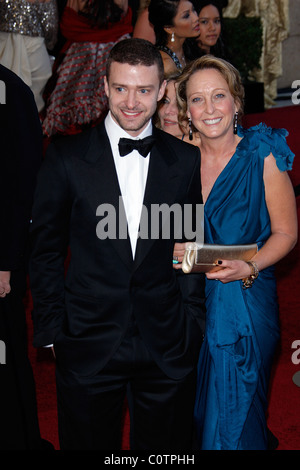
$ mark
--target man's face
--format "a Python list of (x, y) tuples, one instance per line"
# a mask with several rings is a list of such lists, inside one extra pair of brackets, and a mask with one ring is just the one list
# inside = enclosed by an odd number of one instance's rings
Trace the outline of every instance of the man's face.
[(109, 101), (109, 106), (113, 119), (129, 134), (133, 137), (139, 135), (146, 126), (156, 110), (157, 104), (164, 94), (165, 86), (165, 82), (160, 86), (158, 69), (157, 65), (148, 66), (140, 65), (134, 66), (124, 63), (112, 62), (110, 70), (109, 81), (105, 80), (105, 91)]

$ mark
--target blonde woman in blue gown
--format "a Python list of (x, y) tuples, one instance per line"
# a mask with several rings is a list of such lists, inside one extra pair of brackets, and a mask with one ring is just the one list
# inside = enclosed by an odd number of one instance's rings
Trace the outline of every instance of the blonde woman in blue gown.
[[(181, 112), (189, 117), (200, 136), (201, 164), (201, 177), (203, 190), (205, 243), (227, 245), (257, 243), (259, 250), (250, 263), (238, 260), (220, 260), (221, 271), (206, 274), (206, 287), (207, 324), (204, 343), (201, 349), (198, 368), (198, 384), (195, 408), (195, 421), (198, 449), (218, 450), (262, 450), (268, 448), (266, 417), (268, 385), (274, 352), (279, 338), (278, 309), (274, 265), (294, 247), (297, 239), (297, 219), (294, 193), (287, 171), (291, 169), (294, 155), (286, 144), (287, 131), (283, 129), (272, 129), (261, 124), (246, 130), (237, 124), (242, 113), (243, 89), (238, 72), (227, 62), (211, 56), (204, 56), (188, 66), (178, 80), (178, 90)], [(182, 260), (185, 245), (176, 245), (174, 255)]]

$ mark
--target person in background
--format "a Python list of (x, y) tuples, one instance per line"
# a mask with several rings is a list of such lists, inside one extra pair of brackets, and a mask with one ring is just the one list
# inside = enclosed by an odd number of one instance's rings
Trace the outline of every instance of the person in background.
[(33, 94), (28, 86), (15, 74), (0, 64), (0, 132), (1, 152), (0, 193), (2, 204), (0, 239), (0, 339), (5, 346), (5, 358), (0, 357), (0, 414), (1, 418), (0, 433), (0, 450), (47, 450), (52, 448), (51, 444), (41, 439), (38, 420), (35, 386), (31, 365), (27, 353), (27, 339), (26, 317), (24, 305), (26, 290), (28, 254), (28, 238), (32, 203), (37, 174), (42, 161), (42, 131), (39, 117)]
[(210, 54), (215, 55), (213, 52), (213, 48), (216, 48), (217, 43), (221, 41), (221, 27), (222, 11), (220, 7), (218, 2), (198, 0), (194, 0), (194, 4), (197, 11), (199, 15), (199, 20), (200, 34), (197, 39), (197, 44), (204, 54)]
[(132, 31), (132, 12), (127, 0), (108, 0), (102, 1), (68, 0), (61, 17), (60, 26), (61, 34), (66, 40), (61, 51), (57, 56), (54, 76), (51, 80), (52, 89), (47, 91), (48, 96), (45, 115), (43, 121), (43, 132), (48, 138), (57, 135), (65, 135), (78, 133), (86, 128), (103, 120), (108, 110), (108, 103), (104, 88), (105, 65), (110, 51), (114, 44), (125, 38), (129, 38)]
[(151, 0), (146, 0), (145, 2), (141, 2), (141, 8), (139, 9), (133, 31), (133, 38), (140, 38), (145, 39), (149, 41), (155, 45), (156, 39), (153, 25), (149, 21), (149, 14), (148, 7)]
[(178, 106), (176, 94), (176, 79), (180, 76), (180, 72), (176, 72), (166, 77), (167, 84), (163, 98), (159, 101), (154, 119), (155, 125), (164, 131), (182, 140), (199, 146), (199, 136), (189, 123), (188, 119), (179, 123), (178, 118)]
[[(124, 398), (128, 397), (132, 450), (188, 450), (192, 448), (193, 411), (195, 394), (196, 367), (205, 321), (203, 276), (185, 277), (172, 269), (172, 255), (175, 241), (180, 236), (170, 220), (163, 219), (170, 230), (165, 234), (165, 226), (152, 219), (152, 208), (177, 205), (183, 211), (187, 203), (193, 212), (201, 202), (200, 167), (200, 150), (152, 126), (152, 117), (165, 88), (164, 71), (161, 55), (154, 45), (142, 39), (132, 38), (118, 42), (112, 49), (107, 62), (105, 85), (110, 110), (103, 122), (82, 133), (57, 140), (50, 144), (39, 175), (33, 210), (31, 229), (32, 249), (30, 263), (30, 279), (33, 301), (34, 345), (38, 347), (53, 344), (56, 361), (60, 450), (120, 450)], [(64, 263), (68, 246), (71, 254), (66, 277)], [(113, 217), (106, 231), (107, 209)]]
[(196, 41), (198, 46), (203, 54), (210, 54), (215, 56), (224, 58), (225, 51), (223, 38), (222, 35), (222, 30), (224, 29), (222, 17), (222, 7), (220, 1), (216, 0), (208, 1), (210, 0), (193, 0), (194, 5), (199, 17), (199, 22), (200, 34)]
[(38, 111), (42, 112), (44, 105), (43, 92), (46, 84), (52, 73), (51, 61), (49, 56), (48, 51), (54, 48), (57, 39), (58, 21), (57, 5), (55, 0), (0, 0), (0, 63), (7, 68), (19, 76), (30, 88), (33, 92)]
[[(290, 252), (297, 240), (297, 218), (294, 191), (287, 171), (291, 170), (294, 155), (286, 144), (287, 130), (267, 128), (263, 123), (249, 129), (242, 128), (238, 123), (243, 110), (244, 91), (238, 71), (230, 64), (222, 59), (206, 55), (189, 64), (178, 79), (178, 96), (181, 115), (190, 117), (193, 125), (200, 135), (202, 193), (204, 204), (204, 241), (209, 244), (234, 245), (257, 244), (258, 250), (250, 261), (218, 259), (219, 271), (206, 273), (206, 297), (207, 317), (205, 339), (200, 352), (195, 417), (198, 445), (198, 449), (219, 450), (268, 450), (268, 431), (266, 421), (268, 387), (274, 354), (279, 337), (279, 321), (274, 264)], [(173, 254), (182, 261), (185, 245), (178, 244)]]
[(190, 53), (186, 45), (186, 38), (195, 38), (199, 36), (199, 22), (197, 14), (192, 3), (187, 0), (151, 0), (148, 8), (149, 14), (149, 21), (154, 27), (156, 41), (156, 45), (160, 51), (163, 58), (165, 73), (168, 74), (177, 70), (182, 70), (186, 64), (191, 58)]

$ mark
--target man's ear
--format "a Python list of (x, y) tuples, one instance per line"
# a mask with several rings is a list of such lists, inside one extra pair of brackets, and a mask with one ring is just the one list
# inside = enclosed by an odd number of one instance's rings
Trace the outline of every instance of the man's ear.
[(108, 77), (104, 76), (104, 88), (106, 96), (109, 97), (109, 88), (107, 80), (107, 78)]
[(157, 101), (160, 101), (163, 97), (164, 96), (167, 83), (167, 82), (168, 81), (164, 80), (160, 87), (157, 99)]

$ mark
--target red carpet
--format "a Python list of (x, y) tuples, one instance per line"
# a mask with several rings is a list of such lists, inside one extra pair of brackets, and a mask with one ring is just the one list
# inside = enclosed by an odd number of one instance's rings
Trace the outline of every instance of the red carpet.
[[(300, 450), (300, 387), (294, 384), (292, 379), (295, 373), (300, 371), (300, 364), (292, 363), (292, 355), (294, 351), (291, 346), (295, 340), (300, 340), (300, 323), (298, 317), (300, 309), (300, 288), (298, 284), (300, 280), (299, 245), (283, 260), (277, 266), (278, 291), (280, 308), (281, 334), (281, 340), (273, 370), (269, 401), (268, 420), (269, 428), (279, 440), (278, 450)], [(36, 382), (38, 409), (42, 438), (49, 440), (58, 451), (59, 448), (57, 429), (57, 421), (54, 361), (49, 350), (33, 350), (32, 345), (32, 332), (30, 315), (31, 303), (30, 294), (28, 294), (27, 304), (29, 331), (29, 356), (32, 364)], [(291, 107), (271, 109), (264, 113), (245, 116), (243, 124), (247, 127), (263, 122), (272, 127), (286, 128), (290, 133), (287, 139), (289, 146), (296, 155), (293, 169), (290, 175), (294, 186), (300, 185), (300, 134), (298, 129), (300, 120), (300, 106), (291, 106)], [(129, 447), (128, 433), (129, 429), (129, 420), (126, 414), (124, 426), (123, 449), (128, 451)], [(298, 215), (300, 220), (300, 201), (297, 197)]]

